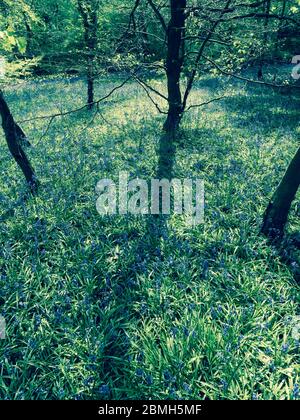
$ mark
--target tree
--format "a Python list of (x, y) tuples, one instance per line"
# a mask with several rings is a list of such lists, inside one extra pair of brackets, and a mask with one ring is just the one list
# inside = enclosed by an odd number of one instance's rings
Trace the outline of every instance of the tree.
[(86, 49), (87, 63), (87, 100), (88, 108), (92, 109), (94, 102), (94, 73), (95, 59), (97, 52), (97, 39), (98, 17), (97, 19), (98, 0), (78, 0), (78, 8), (83, 21), (84, 31), (84, 36)]
[[(268, 32), (269, 18), (271, 6), (271, 0), (267, 0), (265, 6), (265, 10), (266, 16), (264, 20), (263, 42), (264, 43), (263, 48), (266, 48), (268, 40)], [(260, 60), (257, 77), (258, 77), (259, 81), (263, 79), (263, 74), (264, 54), (264, 50), (260, 59)]]
[[(5, 54), (6, 58), (13, 60), (14, 56), (25, 53), (26, 49), (26, 39), (19, 34), (18, 27), (23, 23), (21, 19), (26, 17), (30, 20), (35, 20), (36, 18), (30, 7), (23, 2), (16, 4), (10, 0), (0, 1), (0, 14), (5, 16), (5, 23), (0, 29), (6, 29), (0, 32), (2, 40), (0, 47), (0, 52)], [(36, 192), (39, 184), (34, 171), (23, 148), (30, 145), (23, 130), (15, 121), (4, 96), (3, 92), (0, 88), (0, 114), (3, 128), (8, 147), (10, 152), (22, 171), (32, 192)], [(5, 71), (1, 82), (5, 82), (6, 78)]]
[(300, 184), (300, 147), (290, 164), (284, 176), (272, 198), (265, 213), (262, 229), (262, 233), (263, 233), (272, 239), (281, 239), (284, 233), (284, 229), (288, 219), (288, 215), (293, 201), (295, 197)]
[(13, 157), (21, 169), (29, 185), (31, 191), (34, 193), (36, 192), (39, 184), (34, 171), (22, 147), (21, 142), (22, 137), (24, 137), (24, 134), (21, 128), (16, 124), (5, 99), (2, 91), (0, 89), (0, 113), (2, 120), (2, 125), (7, 143), (9, 149)]
[[(288, 21), (290, 26), (298, 23), (288, 14), (290, 10), (281, 11), (280, 2), (274, 1), (274, 9), (270, 0), (252, 1), (225, 0), (218, 2), (204, 1), (170, 0), (160, 5), (154, 0), (145, 0), (152, 11), (152, 16), (156, 21), (163, 35), (159, 34), (162, 39), (161, 51), (163, 51), (164, 69), (166, 73), (168, 94), (166, 98), (168, 107), (167, 119), (164, 125), (165, 131), (176, 131), (179, 126), (183, 115), (189, 109), (188, 102), (196, 78), (213, 68), (222, 73), (222, 69), (234, 78), (248, 59), (247, 50), (254, 42), (254, 38), (259, 38), (259, 42), (252, 51), (252, 55), (258, 59), (261, 55), (261, 44), (268, 40), (268, 32), (273, 30), (270, 26), (270, 21)], [(134, 22), (133, 16), (143, 4), (142, 0), (136, 0), (131, 15), (130, 21)], [(162, 92), (156, 92), (140, 80), (144, 87), (163, 98)], [(257, 33), (252, 33), (253, 21), (256, 25)], [(184, 88), (183, 76), (186, 76), (187, 82)], [(148, 38), (152, 35), (158, 38), (156, 33), (149, 33)], [(246, 25), (249, 31), (244, 30)], [(260, 25), (262, 19), (264, 24)]]

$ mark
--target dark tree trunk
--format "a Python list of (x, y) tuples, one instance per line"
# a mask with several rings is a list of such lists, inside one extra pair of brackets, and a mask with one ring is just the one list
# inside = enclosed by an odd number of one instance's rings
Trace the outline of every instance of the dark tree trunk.
[(87, 104), (89, 109), (92, 109), (94, 104), (94, 86), (95, 70), (94, 72), (96, 54), (97, 42), (97, 30), (98, 22), (96, 6), (96, 2), (93, 0), (78, 0), (78, 8), (80, 13), (83, 20), (84, 30), (84, 36), (87, 52)]
[(24, 132), (20, 126), (16, 123), (15, 124), (15, 130), (18, 142), (19, 142), (21, 146), (27, 146), (27, 147), (31, 146), (31, 144), (27, 138), (26, 134)]
[(185, 0), (170, 0), (171, 12), (171, 19), (170, 19), (167, 31), (167, 55), (166, 66), (168, 90), (168, 100), (169, 106), (167, 119), (164, 125), (164, 130), (169, 133), (175, 133), (182, 117), (183, 109), (182, 96), (180, 86), (180, 81), (184, 57), (184, 44), (183, 37), (185, 30), (185, 12), (187, 1)]
[(262, 228), (262, 233), (263, 233), (273, 239), (282, 238), (284, 233), (284, 229), (288, 219), (288, 215), (293, 201), (295, 197), (300, 184), (300, 147), (295, 156), (291, 162), (285, 174), (272, 199), (266, 211)]
[(94, 104), (94, 81), (93, 62), (93, 58), (89, 57), (88, 59), (89, 63), (88, 62), (87, 81), (87, 86), (88, 84), (87, 93), (87, 99), (88, 109), (92, 109)]
[(36, 192), (39, 183), (36, 177), (33, 169), (23, 149), (20, 141), (22, 137), (26, 139), (26, 137), (23, 131), (15, 122), (7, 104), (4, 98), (2, 91), (0, 89), (0, 113), (2, 120), (2, 125), (5, 135), (8, 147), (13, 157), (21, 169), (29, 185), (32, 192)]

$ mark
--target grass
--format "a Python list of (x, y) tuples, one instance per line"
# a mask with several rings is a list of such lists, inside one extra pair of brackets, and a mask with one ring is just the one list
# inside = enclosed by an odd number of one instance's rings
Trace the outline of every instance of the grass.
[[(196, 177), (205, 179), (206, 199), (205, 224), (191, 230), (180, 217), (172, 216), (161, 237), (149, 234), (146, 217), (102, 217), (96, 212), (94, 187), (101, 178), (117, 179), (120, 170), (127, 170), (134, 177), (151, 178), (157, 169), (157, 149), (163, 120), (140, 87), (131, 82), (100, 106), (100, 113), (93, 120), (87, 111), (56, 119), (45, 134), (47, 121), (34, 121), (22, 125), (34, 147), (28, 152), (42, 185), (39, 195), (24, 203), (22, 199), (25, 187), (22, 176), (9, 155), (1, 133), (1, 153), (0, 214), (15, 207), (15, 215), (0, 224), (0, 312), (8, 324), (6, 340), (0, 340), (0, 399), (299, 399), (299, 340), (292, 333), (293, 320), (299, 313), (299, 287), (295, 282), (293, 269), (299, 264), (299, 254), (291, 265), (285, 265), (278, 251), (259, 235), (262, 214), (285, 168), (299, 145), (299, 99), (279, 95), (268, 89), (246, 87), (240, 83), (231, 84), (215, 79), (206, 78), (199, 82), (192, 98), (194, 104), (209, 99), (220, 89), (226, 93), (226, 99), (192, 111), (184, 117), (182, 139), (177, 149), (174, 173), (176, 177)], [(7, 90), (7, 97), (17, 121), (81, 106), (85, 89), (82, 81), (53, 80), (26, 84)], [(291, 210), (289, 232), (299, 231), (300, 199), (299, 194)], [(97, 98), (103, 95), (120, 81), (102, 79), (97, 85)]]

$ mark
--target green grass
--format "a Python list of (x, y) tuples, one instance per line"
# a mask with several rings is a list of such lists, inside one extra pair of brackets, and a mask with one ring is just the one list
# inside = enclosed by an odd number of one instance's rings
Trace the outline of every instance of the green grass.
[[(180, 217), (172, 216), (161, 237), (149, 234), (147, 217), (102, 217), (96, 212), (94, 187), (101, 178), (117, 179), (121, 169), (146, 179), (155, 175), (157, 164), (157, 149), (164, 117), (158, 114), (141, 89), (131, 82), (100, 106), (100, 112), (89, 125), (91, 117), (87, 111), (54, 120), (46, 134), (47, 121), (26, 122), (23, 127), (34, 146), (28, 152), (42, 185), (38, 196), (24, 203), (22, 197), (25, 189), (24, 180), (8, 152), (1, 132), (1, 151), (0, 214), (15, 207), (15, 215), (0, 224), (0, 312), (7, 322), (7, 338), (0, 341), (0, 399), (299, 399), (299, 341), (293, 338), (291, 318), (299, 314), (299, 289), (292, 274), (300, 259), (286, 266), (277, 249), (269, 245), (259, 232), (263, 212), (289, 161), (299, 146), (299, 99), (279, 95), (268, 89), (244, 87), (240, 84), (228, 84), (206, 78), (198, 84), (191, 101), (198, 103), (217, 95), (219, 88), (226, 92), (227, 98), (186, 114), (182, 128), (182, 139), (177, 147), (174, 175), (178, 177), (196, 177), (205, 179), (206, 199), (205, 224), (191, 230)], [(7, 98), (18, 121), (80, 106), (84, 100), (85, 88), (83, 82), (69, 83), (61, 81), (25, 84), (7, 91)], [(290, 212), (289, 232), (299, 231), (300, 198), (299, 194)], [(102, 79), (97, 86), (97, 97), (101, 97), (120, 81)]]

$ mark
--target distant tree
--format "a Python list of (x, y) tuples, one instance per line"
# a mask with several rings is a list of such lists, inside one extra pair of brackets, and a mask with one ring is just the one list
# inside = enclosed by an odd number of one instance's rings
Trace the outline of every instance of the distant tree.
[(177, 128), (180, 122), (181, 117), (184, 110), (184, 106), (180, 86), (180, 81), (184, 59), (184, 44), (183, 39), (185, 32), (185, 25), (186, 19), (185, 17), (187, 1), (185, 0), (171, 0), (170, 4), (171, 10), (171, 14), (168, 26), (165, 25), (162, 17), (161, 18), (161, 22), (167, 34), (167, 47), (166, 68), (168, 92), (168, 102), (169, 106), (167, 119), (164, 126), (165, 131), (170, 132), (174, 132)]
[(263, 80), (263, 75), (264, 55), (264, 49), (267, 48), (268, 39), (268, 35), (269, 17), (271, 9), (271, 0), (267, 0), (264, 5), (265, 12), (266, 16), (264, 20), (263, 31), (263, 38), (262, 57), (261, 55), (259, 65), (258, 72), (257, 76), (259, 80)]
[(291, 205), (296, 196), (300, 183), (300, 147), (290, 164), (284, 176), (270, 202), (265, 214), (262, 229), (262, 233), (273, 239), (278, 239), (282, 238), (287, 221)]
[(98, 19), (97, 15), (98, 11), (99, 0), (78, 0), (78, 7), (80, 14), (82, 18), (84, 29), (84, 35), (86, 51), (85, 50), (87, 65), (87, 83), (88, 87), (87, 92), (87, 100), (88, 108), (92, 109), (94, 102), (94, 90), (95, 64), (95, 60), (97, 53), (97, 46), (98, 40), (97, 36), (98, 26)]
[(33, 168), (30, 163), (28, 158), (25, 153), (22, 146), (22, 141), (25, 136), (23, 131), (16, 122), (15, 122), (8, 105), (5, 99), (2, 91), (0, 89), (0, 113), (2, 120), (2, 125), (5, 135), (8, 147), (13, 157), (21, 169), (27, 181), (32, 192), (36, 192), (39, 183), (37, 179)]

